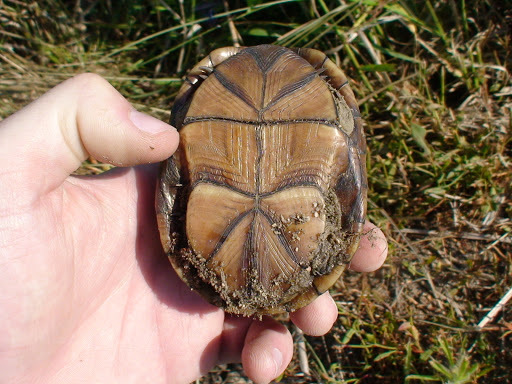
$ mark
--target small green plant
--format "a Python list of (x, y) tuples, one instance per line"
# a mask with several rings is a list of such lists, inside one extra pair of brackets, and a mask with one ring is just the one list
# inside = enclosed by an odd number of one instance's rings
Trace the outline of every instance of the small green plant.
[[(426, 375), (414, 374), (406, 376), (405, 380), (409, 382), (416, 380), (423, 382), (433, 381), (448, 384), (458, 384), (475, 383), (477, 379), (485, 374), (489, 370), (483, 370), (480, 364), (476, 363), (472, 363), (472, 358), (466, 353), (465, 349), (461, 349), (456, 353), (454, 353), (452, 344), (446, 338), (441, 338), (437, 346), (433, 348), (437, 351), (430, 351), (424, 355), (433, 371), (431, 375)], [(432, 356), (435, 355), (440, 355), (437, 359)]]

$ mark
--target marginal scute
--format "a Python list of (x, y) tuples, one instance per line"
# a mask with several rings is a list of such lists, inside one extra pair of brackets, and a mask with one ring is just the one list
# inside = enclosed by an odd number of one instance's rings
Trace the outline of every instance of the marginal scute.
[(334, 284), (357, 248), (366, 210), (366, 180), (364, 132), (357, 104), (344, 73), (321, 52), (310, 49), (291, 50), (281, 47), (265, 45), (248, 48), (229, 48), (215, 51), (191, 70), (172, 111), (171, 123), (180, 129), (180, 145), (175, 155), (163, 163), (156, 199), (158, 224), (164, 248), (179, 276), (210, 302), (232, 313), (250, 316), (298, 310)]

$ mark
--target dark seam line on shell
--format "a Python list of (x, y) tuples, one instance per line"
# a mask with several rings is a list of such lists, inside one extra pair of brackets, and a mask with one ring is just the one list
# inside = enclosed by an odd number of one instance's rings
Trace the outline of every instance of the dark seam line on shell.
[(313, 279), (312, 285), (315, 290), (316, 294), (319, 296), (323, 294), (324, 292), (325, 294), (325, 291), (323, 292), (320, 291), (317, 286), (314, 280)]
[(193, 123), (207, 121), (213, 121), (237, 123), (249, 125), (263, 125), (267, 126), (271, 125), (288, 124), (320, 124), (335, 128), (339, 128), (335, 121), (329, 121), (321, 119), (311, 119), (289, 120), (279, 120), (247, 121), (214, 116), (210, 117), (206, 116), (199, 116), (197, 117), (188, 117), (183, 121), (182, 127)]
[[(247, 274), (252, 275), (257, 269), (257, 275), (261, 283), (262, 271), (262, 267), (260, 261), (257, 257), (253, 256), (256, 254), (256, 248), (254, 242), (254, 234), (256, 222), (256, 216), (261, 210), (259, 192), (260, 194), (260, 184), (261, 180), (260, 176), (261, 168), (261, 161), (263, 157), (263, 152), (262, 137), (263, 133), (261, 124), (260, 125), (255, 126), (255, 132), (257, 155), (255, 161), (255, 177), (254, 216), (249, 231), (247, 240), (249, 249), (249, 253), (245, 252), (244, 257), (244, 265), (247, 261), (248, 267), (244, 272), (244, 277), (247, 284)], [(265, 98), (266, 84), (267, 79), (265, 72), (263, 70), (262, 99), (262, 104)], [(249, 278), (249, 287), (252, 287), (253, 283)], [(261, 118), (261, 109), (258, 113), (258, 117)]]
[(222, 73), (217, 70), (214, 70), (214, 74), (221, 84), (225, 88), (230, 92), (241, 100), (251, 108), (257, 112), (258, 111), (249, 97), (243, 90), (235, 84), (229, 81)]
[(220, 249), (224, 243), (226, 239), (237, 225), (249, 214), (254, 211), (254, 207), (244, 212), (239, 215), (227, 226), (225, 230), (222, 234), (219, 240), (216, 244), (215, 247), (210, 254), (206, 259), (206, 261), (209, 261), (213, 259)]
[(344, 87), (348, 85), (349, 83), (349, 81), (347, 80), (336, 89), (339, 90)]
[(263, 56), (260, 54), (260, 50), (255, 48), (248, 48), (244, 50), (251, 55), (254, 59), (257, 64), (259, 69), (264, 73), (270, 70), (280, 58), (284, 54), (288, 51), (287, 50), (276, 46), (276, 49), (272, 52)]
[[(262, 73), (262, 75), (261, 102), (259, 106), (258, 115), (258, 119), (259, 121), (263, 120), (262, 116), (264, 104), (267, 86), (267, 72), (275, 63), (279, 57), (275, 55), (267, 55), (263, 57), (259, 54), (259, 50), (251, 50), (250, 52), (256, 62), (258, 67)], [(266, 62), (263, 61), (266, 60)]]
[(317, 183), (311, 182), (305, 182), (301, 183), (290, 183), (274, 190), (273, 191), (260, 194), (261, 198), (265, 198), (267, 197), (283, 191), (289, 189), (300, 187), (312, 187), (316, 189), (323, 194), (326, 192), (322, 190), (322, 189)]
[[(265, 198), (288, 189), (300, 187), (311, 187), (317, 189), (321, 194), (326, 193), (317, 183), (311, 182), (303, 182), (301, 183), (290, 183), (280, 187), (272, 191), (259, 194), (260, 198)], [(223, 187), (247, 197), (254, 198), (256, 197), (256, 194), (244, 191), (235, 187), (231, 185), (214, 180), (202, 179), (198, 180), (191, 184), (192, 189), (193, 189), (200, 184), (208, 184)]]
[(264, 152), (262, 144), (262, 137), (263, 133), (260, 125), (255, 127), (256, 141), (257, 153), (256, 162), (255, 167), (256, 165), (255, 174), (255, 187), (256, 191), (254, 196), (255, 200), (256, 208), (259, 209), (259, 204), (260, 184), (261, 180), (260, 176), (261, 170), (261, 161), (263, 157), (263, 152)]
[(338, 131), (343, 132), (343, 130), (340, 123), (339, 104), (343, 100), (344, 100), (343, 96), (338, 92), (338, 90), (333, 87), (329, 81), (326, 81), (326, 85), (327, 84), (332, 97), (333, 105), (336, 115), (336, 122), (339, 124), (335, 127)]
[(326, 69), (328, 68), (324, 67), (324, 64), (330, 59), (327, 57), (328, 56), (324, 54), (324, 59), (321, 64), (320, 67), (321, 68), (326, 68)]
[[(290, 257), (293, 262), (297, 265), (302, 268), (295, 253), (293, 251), (289, 243), (286, 239), (283, 233), (282, 234), (280, 230), (280, 233), (276, 235), (279, 241), (282, 245)], [(276, 222), (275, 221), (265, 210), (259, 208), (258, 212), (262, 214), (270, 225), (271, 225)]]
[(224, 187), (232, 191), (243, 195), (248, 197), (255, 198), (255, 194), (253, 193), (247, 192), (237, 188), (231, 185), (214, 180), (202, 179), (200, 179), (191, 184), (191, 188), (194, 189), (197, 185), (202, 184), (207, 184), (219, 186)]
[[(324, 194), (325, 192), (317, 183), (311, 182), (303, 182), (301, 183), (290, 183), (286, 185), (280, 187), (272, 191), (259, 194), (260, 198), (265, 198), (286, 190), (295, 188), (300, 187), (310, 187), (314, 188), (320, 192), (320, 193)], [(238, 193), (246, 197), (253, 198), (253, 199), (257, 196), (253, 193), (247, 192), (232, 186), (228, 184), (213, 180), (208, 180), (202, 179), (198, 180), (191, 184), (192, 189), (193, 189), (200, 184), (208, 184), (226, 188), (233, 192)]]
[(243, 278), (245, 282), (246, 286), (246, 291), (251, 298), (255, 292), (253, 288), (255, 282), (250, 278), (253, 273), (254, 269), (257, 268), (258, 272), (257, 276), (260, 277), (260, 269), (261, 267), (258, 258), (254, 256), (254, 230), (255, 226), (257, 209), (253, 207), (252, 211), (254, 214), (253, 219), (250, 224), (250, 228), (248, 232), (246, 240), (244, 244), (242, 256), (243, 257), (242, 264), (242, 268)]
[(262, 118), (263, 112), (264, 104), (266, 92), (267, 84), (267, 77), (266, 72), (262, 72), (263, 77), (261, 93), (262, 97), (261, 98), (261, 102), (259, 106), (258, 113), (258, 121), (262, 121), (264, 119)]
[(294, 83), (287, 85), (281, 89), (278, 93), (259, 113), (263, 113), (276, 104), (282, 99), (300, 90), (309, 83), (317, 76), (317, 72), (313, 71), (301, 79)]

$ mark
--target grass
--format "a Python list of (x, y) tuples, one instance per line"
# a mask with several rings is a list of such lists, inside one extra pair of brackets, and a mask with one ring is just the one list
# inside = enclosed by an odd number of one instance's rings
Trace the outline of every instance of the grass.
[[(332, 291), (341, 313), (333, 331), (322, 338), (305, 337), (310, 375), (302, 375), (297, 357), (279, 380), (284, 383), (396, 383), (512, 383), (512, 312), (509, 304), (482, 329), (476, 326), (512, 285), (511, 187), (512, 183), (512, 83), (512, 11), (501, 0), (423, 1), (327, 0), (305, 1), (174, 1), (170, 0), (99, 2), (53, 0), (20, 2), (3, 0), (0, 4), (0, 116), (7, 116), (65, 78), (84, 71), (94, 71), (104, 76), (139, 109), (167, 120), (171, 104), (186, 70), (212, 49), (239, 42), (247, 46), (264, 43), (320, 48), (349, 74), (365, 118), (369, 151), (369, 216), (389, 237), (390, 255), (383, 269), (371, 274), (348, 273)], [(204, 379), (202, 383), (245, 382), (237, 366), (221, 366)], [(109, 168), (91, 159), (80, 171), (97, 174)]]

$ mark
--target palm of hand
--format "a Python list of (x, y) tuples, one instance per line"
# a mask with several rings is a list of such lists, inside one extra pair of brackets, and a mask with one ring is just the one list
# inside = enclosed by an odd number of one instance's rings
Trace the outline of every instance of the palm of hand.
[(151, 202), (153, 198), (152, 178), (146, 170), (118, 170), (96, 180), (71, 178), (60, 187), (17, 212), (19, 223), (12, 246), (13, 259), (9, 260), (12, 279), (0, 281), (0, 293), (5, 315), (10, 318), (10, 328), (4, 335), (15, 341), (11, 351), (3, 351), (15, 355), (20, 348), (27, 357), (20, 363), (30, 367), (41, 365), (41, 372), (33, 371), (38, 379), (43, 371), (51, 377), (58, 371), (57, 377), (66, 378), (68, 373), (84, 372), (84, 377), (96, 374), (103, 378), (123, 377), (122, 371), (128, 372), (131, 379), (140, 377), (147, 381), (153, 374), (157, 383), (166, 369), (178, 381), (189, 381), (211, 367), (217, 360), (224, 320), (223, 312), (206, 303), (181, 283), (163, 256), (155, 228), (155, 220)]

